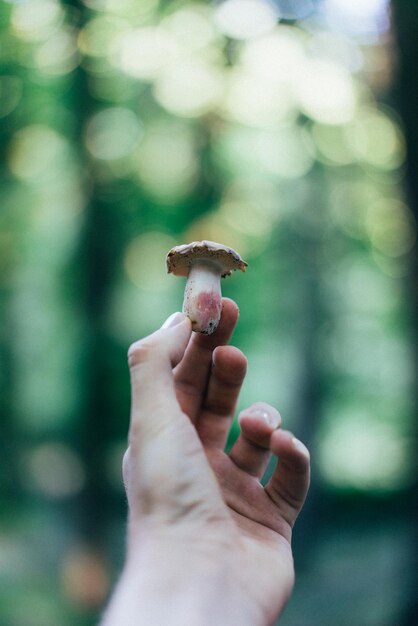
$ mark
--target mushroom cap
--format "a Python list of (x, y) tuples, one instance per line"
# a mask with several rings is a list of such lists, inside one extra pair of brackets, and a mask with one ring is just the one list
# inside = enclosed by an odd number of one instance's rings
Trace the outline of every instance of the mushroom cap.
[(203, 240), (177, 246), (171, 249), (166, 256), (167, 271), (177, 276), (188, 276), (190, 268), (194, 263), (202, 261), (211, 262), (219, 266), (222, 277), (228, 276), (235, 270), (246, 271), (247, 264), (236, 251), (231, 248), (219, 243)]

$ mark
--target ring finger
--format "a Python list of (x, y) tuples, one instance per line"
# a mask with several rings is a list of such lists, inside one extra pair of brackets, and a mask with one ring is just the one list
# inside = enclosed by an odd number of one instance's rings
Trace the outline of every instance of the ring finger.
[(281, 425), (281, 417), (279, 413), (275, 408), (268, 404), (263, 402), (258, 402), (241, 412), (238, 419), (240, 424), (241, 432), (229, 455), (231, 459), (239, 468), (252, 475), (261, 479), (266, 469), (271, 455), (270, 448), (270, 441), (272, 433)]

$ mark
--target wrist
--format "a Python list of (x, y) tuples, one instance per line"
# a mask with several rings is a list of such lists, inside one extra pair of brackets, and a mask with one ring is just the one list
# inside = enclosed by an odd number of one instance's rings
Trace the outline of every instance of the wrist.
[(149, 626), (149, 624), (163, 624), (167, 626), (218, 626), (222, 624), (226, 626), (266, 626), (267, 622), (259, 609), (249, 602), (249, 594), (245, 594), (238, 587), (231, 568), (224, 565), (225, 557), (218, 560), (223, 565), (218, 565), (216, 559), (202, 561), (193, 554), (185, 552), (180, 559), (173, 555), (165, 554), (163, 560), (161, 554), (156, 553), (152, 559), (136, 559), (132, 557), (128, 560), (102, 626)]
[(229, 587), (209, 579), (203, 580), (201, 576), (196, 584), (173, 584), (169, 590), (164, 582), (150, 580), (145, 584), (136, 584), (123, 575), (120, 582), (105, 620), (102, 626), (149, 626), (150, 624), (170, 626), (183, 626), (187, 624), (191, 626), (234, 626), (238, 624), (242, 626), (266, 626), (267, 622), (254, 607), (245, 606), (242, 596)]

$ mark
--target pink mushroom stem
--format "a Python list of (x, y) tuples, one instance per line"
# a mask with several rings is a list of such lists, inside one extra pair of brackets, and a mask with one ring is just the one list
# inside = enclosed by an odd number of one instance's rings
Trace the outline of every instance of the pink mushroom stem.
[(183, 312), (192, 320), (192, 330), (205, 334), (212, 334), (216, 329), (219, 323), (222, 309), (221, 280), (222, 268), (216, 263), (205, 260), (194, 261), (190, 269), (185, 288), (183, 307)]

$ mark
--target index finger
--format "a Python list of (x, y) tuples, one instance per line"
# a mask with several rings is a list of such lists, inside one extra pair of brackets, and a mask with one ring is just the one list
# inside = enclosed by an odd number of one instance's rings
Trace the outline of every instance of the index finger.
[(223, 298), (221, 319), (217, 330), (211, 335), (203, 335), (199, 333), (194, 333), (186, 350), (184, 357), (174, 371), (174, 379), (178, 401), (183, 411), (190, 417), (191, 421), (195, 422), (205, 396), (212, 363), (212, 354), (216, 347), (228, 344), (239, 317), (239, 309), (235, 302), (228, 298)]

